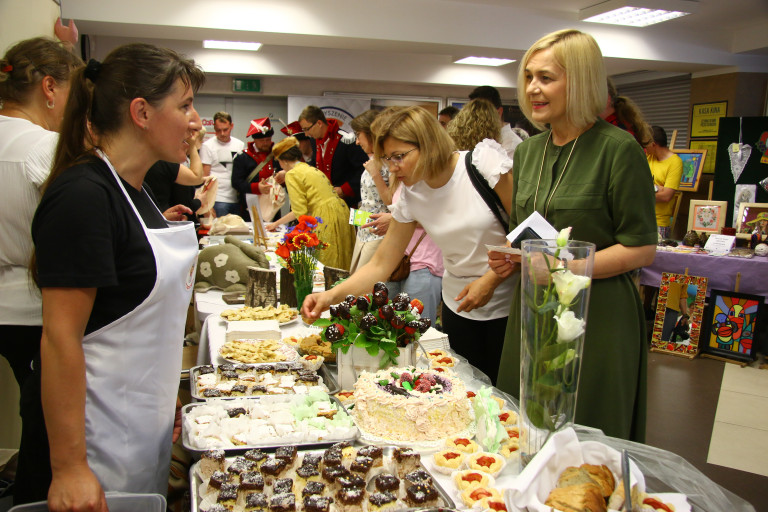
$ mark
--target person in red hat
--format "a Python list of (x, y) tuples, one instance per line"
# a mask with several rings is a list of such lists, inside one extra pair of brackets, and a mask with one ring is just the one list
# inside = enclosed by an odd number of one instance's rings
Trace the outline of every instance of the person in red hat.
[(293, 121), (279, 130), (287, 136), (285, 137), (295, 137), (299, 143), (299, 148), (302, 154), (305, 163), (313, 167), (316, 167), (316, 147), (313, 139), (312, 139), (304, 133), (299, 122), (297, 121)]
[(249, 220), (250, 216), (247, 210), (245, 199), (245, 194), (255, 194), (259, 195), (269, 193), (271, 186), (266, 181), (269, 177), (274, 175), (278, 184), (283, 185), (285, 177), (285, 172), (281, 170), (279, 165), (273, 157), (272, 152), (274, 130), (268, 117), (252, 120), (246, 136), (254, 139), (247, 143), (247, 148), (234, 158), (231, 184), (238, 192), (242, 215), (244, 219)]
[(304, 133), (315, 140), (316, 148), (316, 167), (323, 172), (330, 181), (334, 190), (350, 207), (355, 208), (361, 200), (360, 191), (360, 182), (364, 163), (368, 161), (368, 156), (355, 142), (354, 134), (348, 134), (340, 130), (339, 122), (334, 119), (327, 120), (321, 108), (311, 105), (303, 109), (298, 120)]

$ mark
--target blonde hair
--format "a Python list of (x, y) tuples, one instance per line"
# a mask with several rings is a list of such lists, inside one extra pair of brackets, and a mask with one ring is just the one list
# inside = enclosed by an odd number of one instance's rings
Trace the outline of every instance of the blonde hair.
[[(294, 137), (290, 136), (274, 144), (272, 148), (272, 153), (276, 159), (280, 159), (291, 155), (283, 155), (287, 152), (293, 148), (298, 148), (299, 144), (298, 140)], [(294, 161), (294, 159), (288, 158), (289, 161)]]
[(390, 137), (415, 146), (419, 149), (419, 158), (413, 171), (412, 176), (415, 181), (431, 178), (439, 174), (449, 164), (454, 148), (453, 141), (446, 131), (440, 125), (434, 115), (418, 105), (410, 107), (396, 107), (384, 111), (374, 122), (372, 129), (375, 137), (374, 148), (374, 158), (380, 158), (384, 155), (383, 145), (385, 140)]
[(524, 55), (519, 67), (517, 92), (520, 107), (525, 116), (539, 129), (547, 129), (544, 125), (533, 120), (531, 103), (526, 91), (528, 82), (526, 69), (530, 60), (535, 53), (551, 48), (555, 61), (564, 69), (567, 81), (566, 94), (566, 114), (568, 121), (577, 127), (581, 128), (595, 121), (604, 108), (607, 102), (606, 74), (601, 51), (594, 38), (590, 35), (574, 29), (565, 29), (546, 35), (533, 44)]
[(491, 102), (485, 99), (477, 98), (468, 102), (448, 124), (447, 129), (449, 135), (453, 138), (458, 150), (471, 150), (480, 142), (485, 139), (493, 139), (501, 143), (501, 122), (498, 111)]

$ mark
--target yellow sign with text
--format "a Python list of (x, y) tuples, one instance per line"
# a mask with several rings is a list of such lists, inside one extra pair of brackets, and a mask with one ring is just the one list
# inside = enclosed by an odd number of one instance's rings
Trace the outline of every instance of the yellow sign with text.
[(726, 116), (727, 112), (727, 101), (722, 102), (701, 104), (693, 104), (692, 115), (691, 137), (715, 137), (718, 135), (719, 119)]

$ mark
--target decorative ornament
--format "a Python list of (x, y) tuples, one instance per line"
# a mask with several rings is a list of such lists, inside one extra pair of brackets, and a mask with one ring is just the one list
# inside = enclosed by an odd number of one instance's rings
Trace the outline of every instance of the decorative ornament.
[(760, 243), (755, 247), (754, 251), (756, 255), (760, 256), (764, 256), (768, 255), (768, 245), (764, 243)]
[(759, 182), (760, 186), (767, 192), (768, 192), (768, 178), (765, 178)]
[(734, 179), (734, 183), (737, 183), (739, 178), (742, 173), (751, 154), (752, 149), (750, 145), (742, 143), (742, 118), (740, 118), (740, 124), (739, 143), (731, 143), (728, 147), (728, 153), (731, 164), (731, 169)]

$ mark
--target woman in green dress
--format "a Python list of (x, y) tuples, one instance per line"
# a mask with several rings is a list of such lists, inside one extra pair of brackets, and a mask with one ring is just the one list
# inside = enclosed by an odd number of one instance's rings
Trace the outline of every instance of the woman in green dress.
[[(656, 234), (653, 183), (643, 151), (630, 134), (600, 119), (599, 115), (606, 103), (606, 76), (599, 48), (593, 37), (575, 30), (562, 30), (543, 37), (528, 50), (520, 64), (518, 95), (520, 105), (527, 118), (544, 132), (525, 141), (517, 148), (514, 161), (514, 205), (510, 223), (511, 230), (536, 210), (558, 230), (572, 226), (572, 239), (593, 242), (597, 248), (575, 419), (576, 423), (602, 429), (607, 435), (643, 442), (645, 435), (647, 341), (642, 303), (628, 272), (651, 263), (655, 255)], [(511, 308), (498, 377), (498, 388), (519, 397), (520, 370), (521, 304), (518, 289)], [(519, 258), (491, 251), (488, 263), (501, 277), (519, 271)]]
[(274, 145), (272, 151), (282, 168), (287, 171), (285, 181), (291, 204), (291, 212), (274, 222), (266, 225), (266, 229), (272, 231), (279, 225), (295, 220), (303, 214), (321, 218), (323, 222), (317, 228), (318, 237), (329, 245), (323, 250), (316, 253), (318, 260), (324, 265), (349, 270), (355, 239), (354, 227), (349, 224), (349, 209), (344, 201), (334, 192), (331, 184), (325, 175), (317, 169), (308, 165), (304, 161), (296, 138), (290, 136)]

